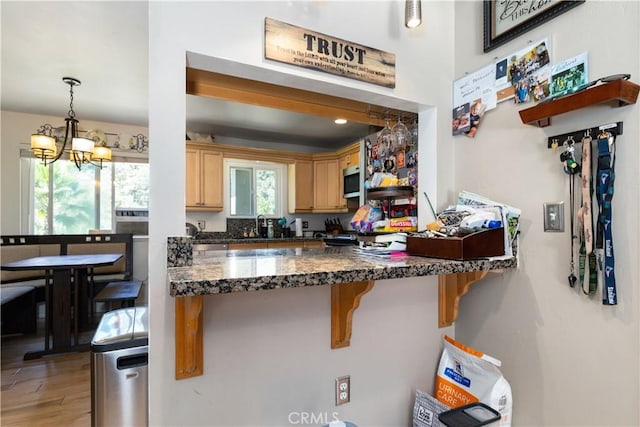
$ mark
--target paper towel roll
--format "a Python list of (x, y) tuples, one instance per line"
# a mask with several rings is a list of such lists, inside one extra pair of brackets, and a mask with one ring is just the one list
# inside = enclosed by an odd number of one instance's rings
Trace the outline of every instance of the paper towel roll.
[(295, 229), (296, 237), (302, 237), (303, 235), (303, 231), (302, 222), (301, 218), (296, 218), (295, 221)]

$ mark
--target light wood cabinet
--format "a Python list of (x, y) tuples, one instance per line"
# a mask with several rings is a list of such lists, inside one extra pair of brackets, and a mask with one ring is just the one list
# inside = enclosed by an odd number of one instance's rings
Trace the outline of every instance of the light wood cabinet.
[(310, 160), (296, 160), (293, 164), (289, 164), (288, 169), (288, 192), (289, 200), (288, 207), (290, 213), (307, 213), (312, 212), (314, 205), (314, 179), (313, 162)]
[(262, 249), (267, 249), (268, 247), (268, 243), (266, 242), (259, 242), (255, 243), (229, 243), (228, 246), (228, 250), (241, 250)]
[(186, 154), (186, 209), (193, 211), (223, 211), (223, 156), (221, 152), (205, 148), (195, 147), (187, 145)]
[(324, 247), (325, 245), (323, 241), (319, 240), (285, 240), (281, 241), (275, 240), (269, 240), (271, 241), (259, 242), (235, 243), (230, 243), (227, 248), (231, 250), (270, 249), (287, 248), (309, 248)]
[(342, 171), (340, 167), (339, 159), (334, 159), (318, 160), (314, 161), (314, 207), (313, 212), (321, 213), (326, 212), (340, 212), (344, 205), (341, 188), (342, 186)]
[(340, 160), (342, 169), (353, 166), (355, 166), (360, 164), (360, 154), (359, 150), (353, 150), (343, 155)]
[(304, 247), (307, 248), (313, 248), (324, 247), (326, 246), (324, 242), (321, 240), (305, 240), (304, 243)]
[(360, 164), (360, 154), (359, 143), (358, 145), (354, 145), (349, 148), (348, 151), (341, 153), (339, 160), (340, 164), (339, 177), (339, 191), (340, 197), (339, 202), (339, 208), (345, 210), (347, 209), (347, 200), (342, 197), (344, 193), (344, 187), (343, 170), (349, 167), (356, 166)]
[(268, 248), (300, 248), (304, 247), (304, 242), (302, 241), (271, 241), (269, 242), (268, 243)]

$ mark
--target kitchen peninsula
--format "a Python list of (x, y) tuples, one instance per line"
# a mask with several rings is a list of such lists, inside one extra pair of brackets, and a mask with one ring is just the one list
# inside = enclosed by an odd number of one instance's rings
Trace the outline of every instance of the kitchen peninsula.
[(324, 285), (331, 285), (331, 348), (345, 347), (349, 345), (353, 312), (359, 305), (361, 296), (371, 290), (375, 280), (394, 279), (421, 276), (439, 276), (439, 327), (449, 325), (456, 319), (458, 299), (466, 293), (470, 284), (483, 278), (490, 271), (499, 271), (516, 267), (518, 261), (513, 257), (502, 257), (464, 261), (436, 259), (402, 254), (385, 256), (366, 254), (354, 247), (341, 247), (241, 250), (218, 251), (201, 257), (192, 257), (189, 238), (169, 238), (168, 253), (168, 270), (169, 292), (175, 299), (176, 327), (175, 331), (176, 349), (176, 379), (202, 375), (203, 367), (202, 339), (203, 335), (203, 296), (217, 294)]

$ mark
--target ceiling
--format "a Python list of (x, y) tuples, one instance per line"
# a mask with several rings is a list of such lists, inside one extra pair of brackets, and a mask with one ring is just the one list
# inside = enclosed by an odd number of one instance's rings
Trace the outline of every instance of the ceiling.
[[(62, 82), (62, 77), (69, 76), (81, 80), (82, 84), (74, 89), (74, 109), (82, 127), (82, 119), (144, 126), (148, 126), (148, 16), (147, 3), (134, 1), (118, 2), (105, 1), (55, 2), (1, 1), (2, 68), (2, 110), (57, 116), (64, 118), (69, 108), (69, 87)], [(254, 140), (289, 143), (326, 148), (342, 146), (370, 133), (372, 129), (366, 124), (352, 123), (337, 125), (329, 118), (236, 103), (198, 96), (187, 95), (187, 131)]]

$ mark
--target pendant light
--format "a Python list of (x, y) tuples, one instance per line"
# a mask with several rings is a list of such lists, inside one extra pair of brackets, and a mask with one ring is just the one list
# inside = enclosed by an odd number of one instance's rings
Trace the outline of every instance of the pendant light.
[(408, 28), (413, 28), (418, 27), (422, 23), (421, 0), (406, 0), (405, 5), (405, 26)]

